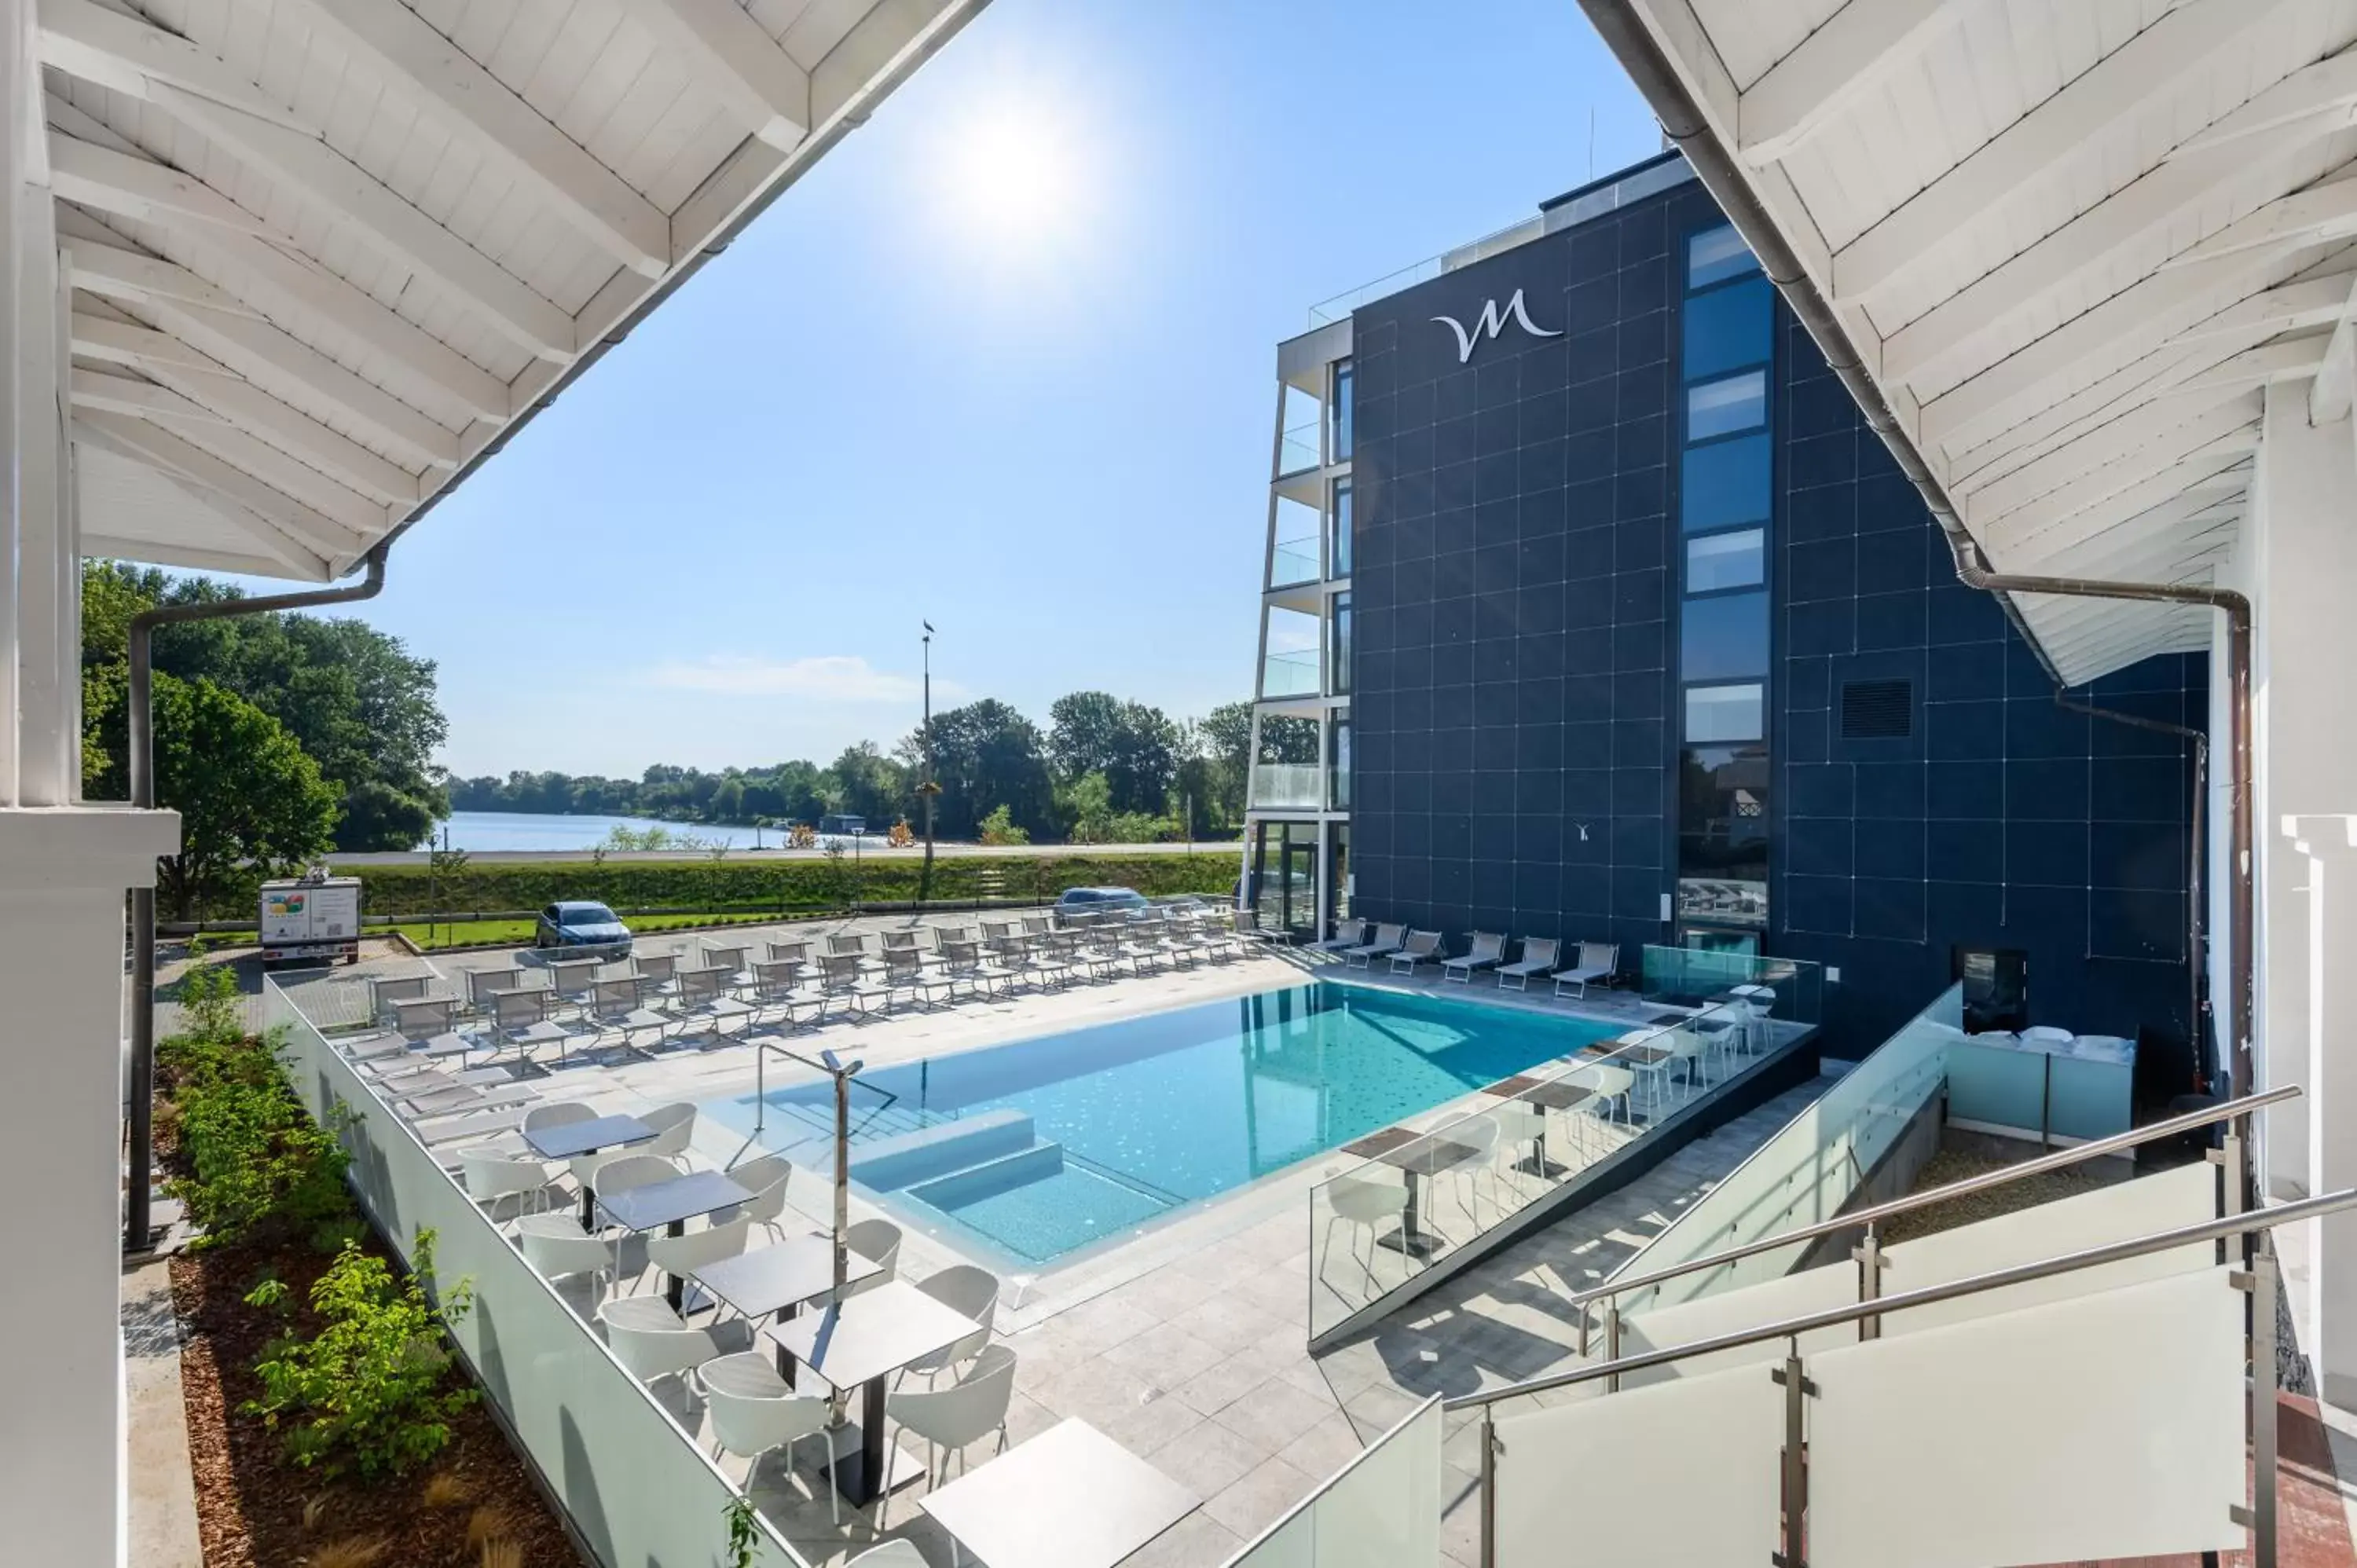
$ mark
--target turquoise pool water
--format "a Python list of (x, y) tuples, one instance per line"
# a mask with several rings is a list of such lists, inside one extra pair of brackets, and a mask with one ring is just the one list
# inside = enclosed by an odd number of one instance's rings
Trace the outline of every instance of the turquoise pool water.
[[(853, 1180), (924, 1225), (952, 1227), (1000, 1256), (1036, 1267), (1093, 1245), (1618, 1031), (1612, 1026), (1472, 1003), (1409, 996), (1345, 983), (1319, 982), (864, 1073), (853, 1092)], [(831, 1172), (832, 1091), (823, 1084), (771, 1091), (765, 1141), (804, 1165)], [(751, 1095), (709, 1107), (725, 1123), (749, 1130), (755, 1103)]]

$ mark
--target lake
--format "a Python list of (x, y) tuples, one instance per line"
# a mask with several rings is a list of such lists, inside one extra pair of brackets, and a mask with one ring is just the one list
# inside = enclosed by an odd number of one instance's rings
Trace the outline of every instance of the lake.
[[(690, 834), (708, 843), (724, 842), (734, 847), (752, 847), (756, 842), (756, 829), (744, 825), (667, 822), (632, 817), (593, 815), (455, 811), (447, 822), (450, 848), (472, 852), (587, 850), (603, 842), (616, 826), (640, 831), (659, 826), (674, 835)], [(776, 845), (780, 840), (777, 829), (764, 829), (759, 841), (764, 845)], [(418, 846), (422, 849), (439, 847), (443, 837), (438, 828), (431, 843)]]

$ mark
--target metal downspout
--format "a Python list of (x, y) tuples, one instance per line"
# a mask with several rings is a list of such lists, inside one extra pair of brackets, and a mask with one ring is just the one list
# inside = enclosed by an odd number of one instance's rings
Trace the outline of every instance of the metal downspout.
[(2251, 607), (2244, 595), (2221, 588), (1994, 573), (1939, 481), (1873, 381), (1847, 332), (1809, 277), (1628, 0), (1579, 0), (1585, 15), (1653, 110), (1668, 140), (1677, 145), (1818, 346), (1899, 466), (1918, 489), (1951, 549), (1961, 582), (1996, 596), (2058, 686), (2065, 683), (2012, 600), (2021, 594), (2202, 605), (2225, 612), (2228, 628), (2227, 663), (2232, 735), (2229, 766), (2230, 833), (2231, 1094), (2248, 1094), (2254, 1079), (2253, 930), (2255, 922), (2250, 689)]
[[(132, 805), (151, 810), (156, 806), (152, 701), (152, 633), (158, 626), (355, 602), (377, 596), (383, 585), (390, 539), (376, 543), (365, 555), (366, 575), (358, 585), (275, 596), (158, 607), (136, 614), (128, 623), (127, 753)], [(150, 1247), (153, 1186), (152, 1111), (155, 1058), (155, 1004), (156, 895), (152, 884), (131, 891), (132, 994), (127, 1093), (128, 1162), (124, 1234), (125, 1253), (143, 1252)]]

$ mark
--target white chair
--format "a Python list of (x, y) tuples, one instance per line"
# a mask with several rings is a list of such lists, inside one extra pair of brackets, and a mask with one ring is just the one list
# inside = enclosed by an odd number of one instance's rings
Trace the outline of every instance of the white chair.
[[(1620, 1106), (1620, 1119), (1625, 1126), (1629, 1120), (1630, 1100), (1635, 1082), (1635, 1072), (1624, 1066), (1609, 1062), (1578, 1066), (1564, 1076), (1564, 1081), (1588, 1087), (1592, 1093), (1577, 1111), (1600, 1124), (1610, 1122), (1613, 1106)], [(1587, 1141), (1580, 1139), (1584, 1149)]]
[(614, 1298), (600, 1305), (597, 1315), (606, 1329), (608, 1345), (627, 1370), (642, 1383), (651, 1384), (663, 1378), (686, 1373), (718, 1356), (718, 1348), (707, 1331), (686, 1325), (661, 1295)]
[[(986, 1346), (969, 1369), (948, 1388), (889, 1394), (887, 1402), (887, 1417), (926, 1441), (928, 1477), (934, 1471), (934, 1448), (944, 1449), (943, 1469), (950, 1455), (962, 1455), (966, 1448), (996, 1430), (1002, 1453), (1006, 1442), (1006, 1426), (1017, 1361), (1015, 1352), (1004, 1345)], [(885, 1525), (889, 1501), (888, 1491), (879, 1504), (878, 1530)]]
[(879, 1265), (879, 1273), (847, 1285), (843, 1293), (845, 1299), (887, 1283), (896, 1276), (898, 1254), (904, 1236), (899, 1227), (883, 1219), (870, 1219), (851, 1224), (844, 1234), (848, 1250)]
[(571, 1124), (597, 1119), (599, 1113), (587, 1103), (561, 1101), (536, 1106), (525, 1113), (522, 1122), (522, 1130), (529, 1131)]
[(680, 1164), (691, 1142), (696, 1115), (696, 1106), (690, 1102), (679, 1102), (662, 1106), (640, 1115), (638, 1119), (659, 1133), (654, 1140), (633, 1146), (631, 1153)]
[(546, 1214), (523, 1217), (517, 1221), (516, 1238), (526, 1262), (543, 1277), (553, 1280), (583, 1273), (600, 1277), (611, 1272), (614, 1253), (604, 1240), (583, 1231), (572, 1215)]
[[(1371, 1286), (1373, 1283), (1373, 1252), (1380, 1231), (1387, 1225), (1396, 1225), (1402, 1219), (1408, 1193), (1403, 1181), (1359, 1174), (1343, 1174), (1325, 1185), (1330, 1212), (1319, 1254), (1319, 1273), (1322, 1278), (1324, 1260), (1330, 1255), (1330, 1238), (1336, 1224), (1352, 1225), (1352, 1238), (1361, 1228), (1368, 1233), (1368, 1250), (1362, 1266)], [(1354, 1239), (1349, 1250), (1353, 1261), (1359, 1261)]]
[(895, 1539), (873, 1547), (847, 1563), (844, 1568), (930, 1568), (920, 1551), (907, 1539)]
[(745, 1252), (749, 1219), (740, 1217), (676, 1237), (665, 1235), (650, 1237), (646, 1245), (647, 1259), (651, 1267), (667, 1276), (684, 1279), (702, 1267)]
[(1544, 1183), (1543, 1159), (1539, 1147), (1548, 1129), (1544, 1110), (1524, 1100), (1510, 1100), (1493, 1108), (1488, 1114), (1499, 1126), (1499, 1141), (1492, 1169), (1497, 1181), (1522, 1190), (1516, 1179), (1524, 1150), (1529, 1149), (1534, 1168), (1542, 1170), (1542, 1187)]
[(782, 1240), (785, 1233), (780, 1220), (785, 1209), (787, 1192), (793, 1166), (781, 1155), (768, 1155), (731, 1166), (726, 1174), (754, 1195), (749, 1202), (737, 1207), (737, 1213)]
[(979, 1325), (976, 1331), (940, 1351), (912, 1362), (902, 1369), (903, 1378), (909, 1372), (924, 1372), (929, 1385), (937, 1373), (958, 1366), (978, 1355), (991, 1340), (996, 1305), (1002, 1286), (996, 1275), (976, 1265), (959, 1264), (939, 1272), (917, 1284), (919, 1291)]
[[(694, 1380), (702, 1388), (712, 1425), (715, 1455), (726, 1453), (748, 1459), (746, 1482), (748, 1488), (760, 1457), (774, 1449), (785, 1448), (788, 1470), (792, 1468), (792, 1444), (802, 1437), (825, 1433), (830, 1414), (829, 1400), (822, 1396), (797, 1396), (777, 1371), (766, 1351), (755, 1350), (719, 1357), (697, 1368)], [(831, 1484), (832, 1458), (830, 1448), (826, 1490), (832, 1523), (841, 1523), (836, 1487)]]
[(681, 1174), (669, 1160), (633, 1149), (605, 1160), (595, 1171), (595, 1187), (601, 1195), (612, 1195), (656, 1182), (676, 1178)]
[(549, 1167), (540, 1161), (463, 1150), (460, 1155), (462, 1182), (469, 1197), (495, 1219), (499, 1199), (512, 1197), (518, 1198), (517, 1212), (520, 1219), (524, 1209), (523, 1199), (531, 1198), (535, 1208), (544, 1208), (551, 1175)]
[(1492, 1112), (1466, 1118), (1444, 1129), (1439, 1136), (1471, 1151), (1435, 1173), (1455, 1175), (1461, 1192), (1460, 1206), (1478, 1230), (1481, 1222), (1476, 1204), (1479, 1178), (1485, 1174), (1496, 1180), (1495, 1163), (1501, 1141), (1501, 1126)]

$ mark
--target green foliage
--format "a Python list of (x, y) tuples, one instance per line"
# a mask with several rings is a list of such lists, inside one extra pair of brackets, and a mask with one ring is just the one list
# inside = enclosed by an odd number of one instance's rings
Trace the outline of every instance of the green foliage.
[(610, 829), (599, 849), (606, 852), (699, 852), (707, 848), (707, 842), (698, 835), (657, 825), (637, 830), (619, 823)]
[[(291, 1464), (336, 1476), (351, 1467), (366, 1479), (403, 1472), (431, 1459), (450, 1442), (450, 1421), (480, 1396), (468, 1386), (451, 1387), (446, 1326), (461, 1319), (471, 1305), (471, 1282), (462, 1278), (437, 1305), (430, 1296), (435, 1233), (427, 1229), (417, 1235), (414, 1273), (404, 1282), (384, 1261), (349, 1242), (310, 1290), (309, 1305), (322, 1323), (309, 1339), (290, 1334), (273, 1341), (254, 1366), (264, 1392), (241, 1408), (242, 1413), (260, 1415), (274, 1431), (285, 1427), (283, 1452)], [(273, 1280), (257, 1286), (245, 1299), (252, 1305), (285, 1311), (287, 1293), (283, 1282)]]
[[(933, 715), (931, 731), (936, 780), (942, 786), (936, 811), (936, 835), (952, 840), (979, 839), (984, 822), (1003, 811), (1013, 825), (1029, 833), (1049, 834), (1055, 830), (1053, 788), (1040, 731), (1017, 710), (996, 700), (985, 700)], [(921, 727), (899, 746), (898, 754), (915, 774), (920, 772), (927, 734)]]
[(231, 966), (205, 961), (206, 945), (200, 938), (190, 944), (188, 954), (190, 967), (184, 972), (177, 997), (186, 1034), (200, 1044), (230, 1045), (242, 1039), (244, 1030), (236, 977)]
[(757, 1540), (756, 1514), (754, 1506), (748, 1498), (740, 1493), (732, 1497), (723, 1511), (728, 1533), (727, 1556), (728, 1568), (754, 1568)]
[[(856, 859), (846, 851), (838, 875), (830, 858), (737, 856), (717, 866), (704, 859), (635, 861), (475, 861), (456, 873), (434, 875), (426, 865), (360, 865), (344, 868), (361, 880), (367, 914), (411, 918), (431, 914), (525, 913), (564, 899), (597, 899), (622, 911), (633, 909), (775, 915), (842, 908), (846, 901)], [(1026, 857), (942, 855), (934, 864), (933, 897), (947, 902), (995, 897), (1053, 898), (1064, 886), (1111, 882), (1152, 895), (1226, 892), (1238, 870), (1233, 849), (1208, 849), (1197, 854), (1109, 854), (1076, 849), (1043, 848)], [(923, 865), (920, 854), (882, 855), (870, 849), (856, 862), (862, 900), (872, 905), (915, 900)], [(252, 920), (255, 904), (251, 875), (205, 906), (207, 918)]]
[(232, 1022), (180, 1035), (159, 1045), (158, 1057), (177, 1112), (181, 1155), (188, 1173), (168, 1183), (167, 1189), (186, 1204), (189, 1217), (204, 1232), (198, 1245), (218, 1247), (250, 1241), (266, 1243), (299, 1237), (339, 1241), (350, 1220), (350, 1203), (343, 1180), (349, 1159), (333, 1131), (312, 1121), (288, 1089), (269, 1046), (242, 1037)]
[(1094, 773), (1105, 779), (1114, 812), (1159, 814), (1177, 769), (1182, 740), (1180, 730), (1160, 710), (1099, 692), (1080, 692), (1060, 698), (1051, 705), (1048, 755), (1059, 777), (1072, 781)]
[(1028, 844), (1030, 841), (1028, 831), (1012, 822), (1010, 808), (1003, 803), (995, 808), (981, 820), (978, 832), (979, 842), (985, 845), (1001, 846)]
[(330, 846), (339, 794), (285, 729), (264, 711), (209, 680), (182, 681), (158, 672), (154, 682), (158, 801), (182, 813), (181, 853), (159, 860), (159, 893), (182, 918), (231, 883), (235, 873), (250, 865), (270, 875), (293, 870)]
[[(413, 848), (449, 805), (431, 758), (447, 736), (447, 724), (436, 703), (436, 665), (409, 656), (400, 641), (359, 620), (275, 613), (159, 627), (153, 640), (160, 698), (161, 677), (211, 682), (274, 718), (328, 782), (336, 798), (335, 847), (356, 851)], [(123, 761), (125, 725), (121, 698), (129, 620), (136, 612), (157, 605), (225, 602), (241, 596), (240, 590), (202, 578), (175, 578), (158, 570), (93, 561), (84, 566), (82, 588), (86, 791), (93, 798), (122, 798), (128, 793)], [(158, 765), (168, 766), (169, 752), (159, 735)]]

